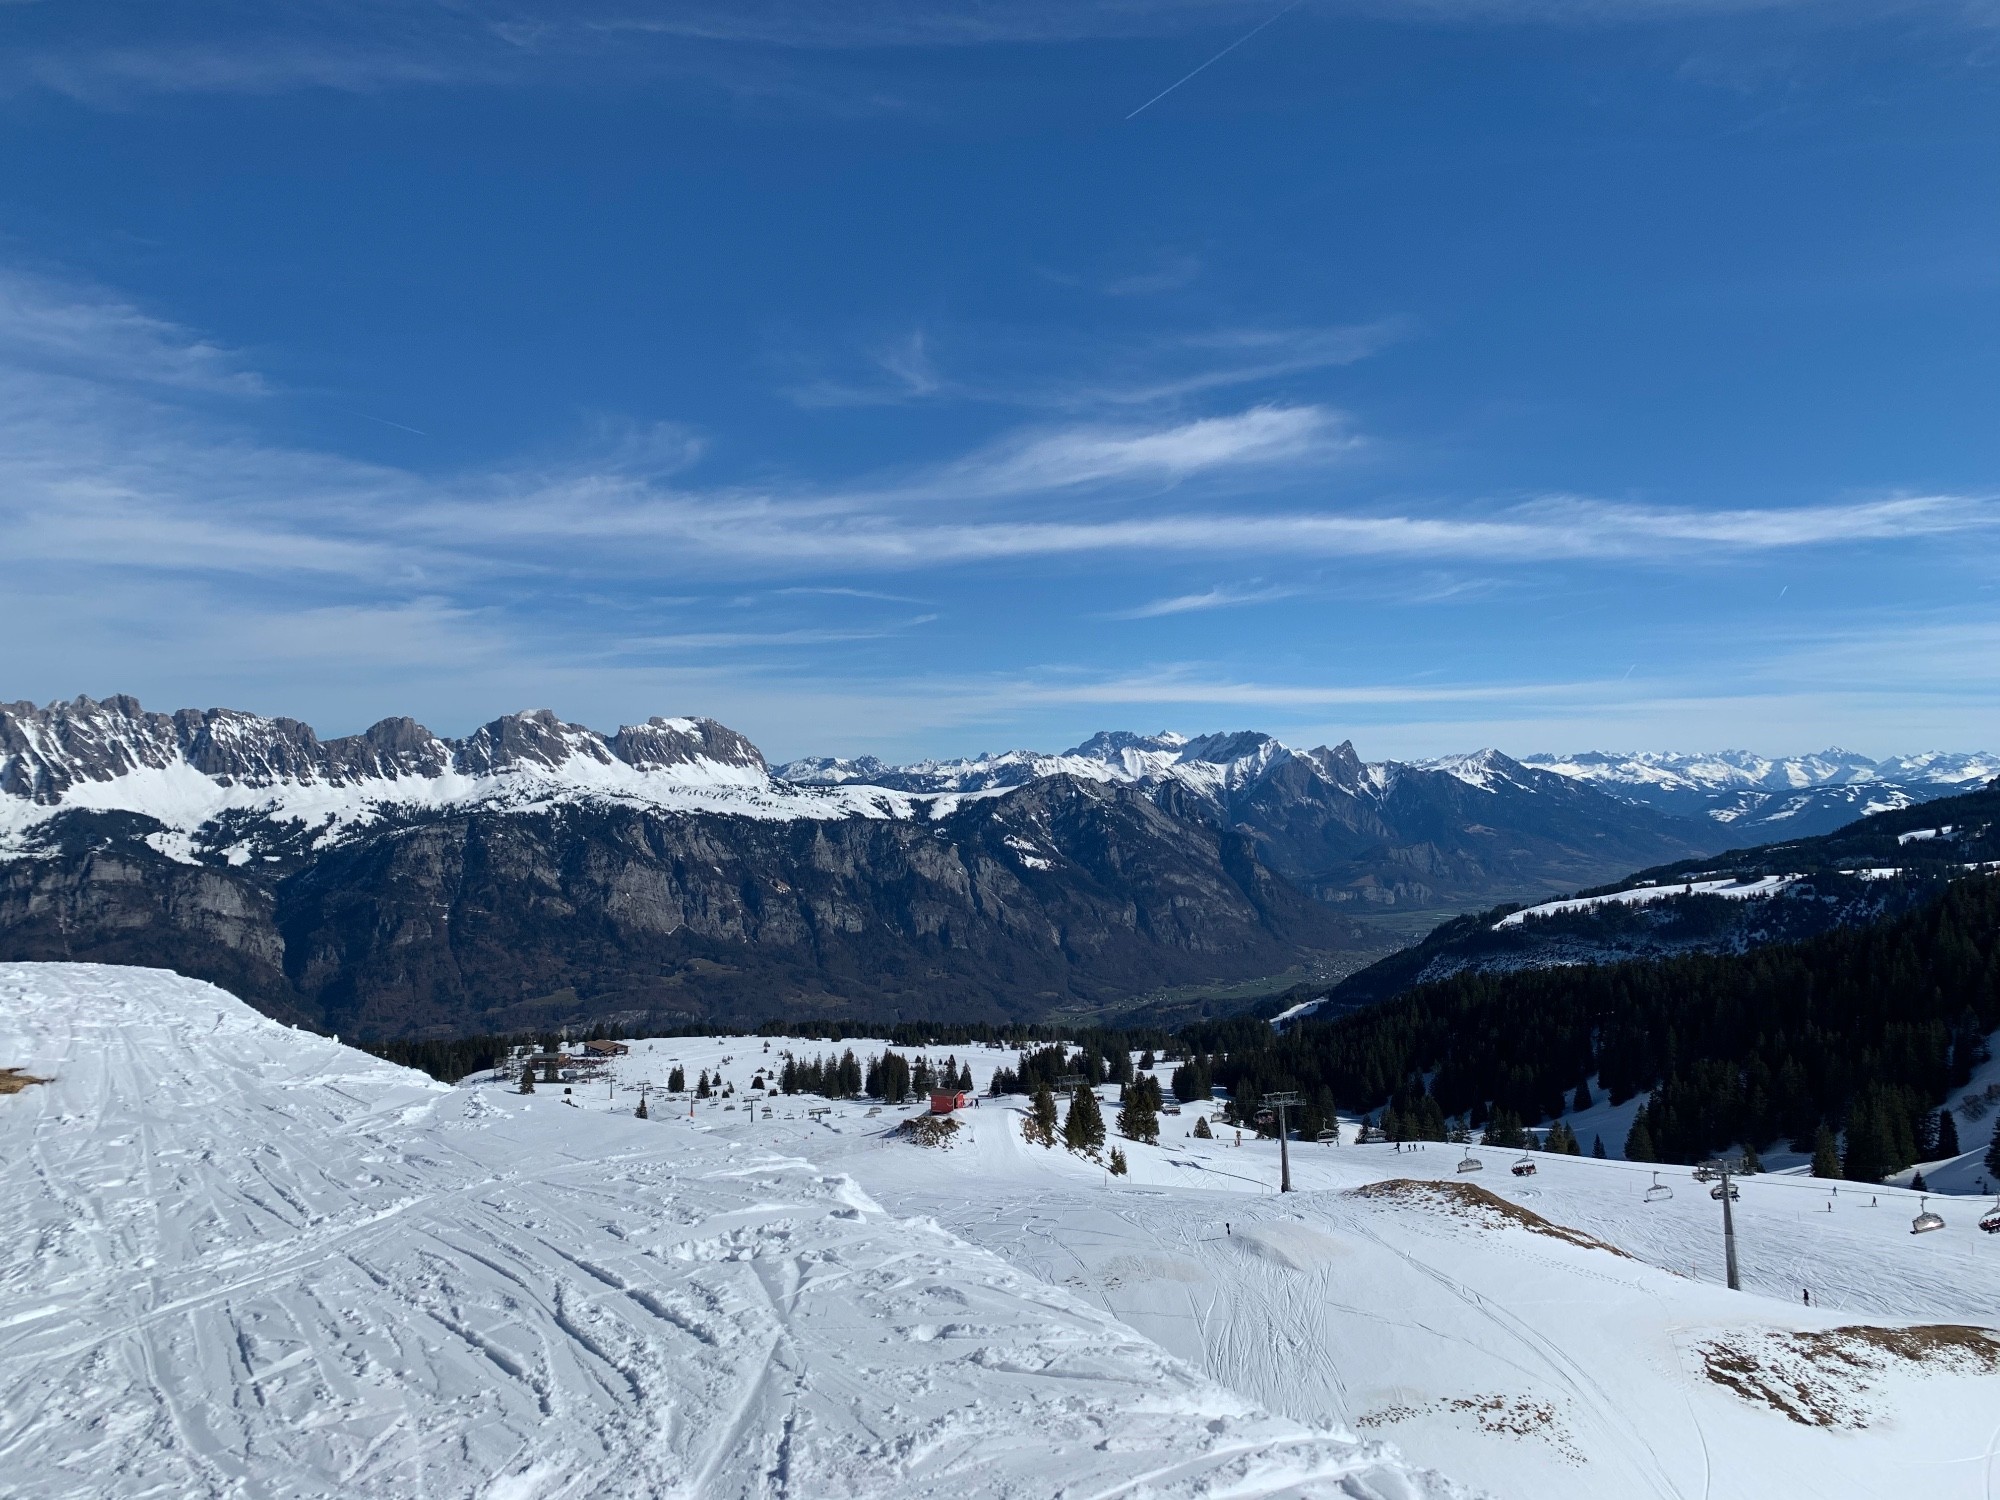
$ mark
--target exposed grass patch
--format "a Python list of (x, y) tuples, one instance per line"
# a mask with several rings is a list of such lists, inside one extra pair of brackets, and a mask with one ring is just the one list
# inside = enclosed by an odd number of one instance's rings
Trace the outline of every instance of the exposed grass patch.
[(896, 1128), (895, 1134), (915, 1145), (947, 1149), (960, 1128), (959, 1121), (946, 1116), (920, 1115), (903, 1120)]
[(52, 1079), (27, 1073), (19, 1068), (0, 1068), (0, 1097), (20, 1093), (28, 1086), (49, 1083)]
[(1583, 1248), (1602, 1250), (1627, 1259), (1635, 1258), (1618, 1247), (1582, 1231), (1557, 1224), (1478, 1185), (1463, 1181), (1438, 1181), (1411, 1179), (1390, 1179), (1353, 1190), (1355, 1196), (1398, 1201), (1435, 1210), (1484, 1228), (1517, 1227)]
[(1696, 1347), (1707, 1377), (1753, 1403), (1765, 1405), (1802, 1425), (1859, 1429), (1868, 1426), (1871, 1414), (1865, 1400), (1872, 1388), (1872, 1379), (1903, 1365), (1934, 1374), (1990, 1374), (2000, 1370), (2000, 1337), (1993, 1330), (1962, 1325), (1928, 1325), (1894, 1328), (1855, 1325), (1822, 1331), (1764, 1332), (1715, 1338)]
[(1581, 1465), (1585, 1460), (1550, 1402), (1539, 1398), (1498, 1395), (1441, 1398), (1419, 1405), (1393, 1404), (1354, 1418), (1356, 1428), (1369, 1429), (1385, 1427), (1431, 1415), (1448, 1414), (1471, 1420), (1486, 1434), (1546, 1441), (1570, 1462)]

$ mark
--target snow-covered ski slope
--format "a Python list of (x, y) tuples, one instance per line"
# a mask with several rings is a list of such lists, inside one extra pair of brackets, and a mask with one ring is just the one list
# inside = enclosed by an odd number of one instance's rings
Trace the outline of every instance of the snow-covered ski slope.
[[(662, 1108), (662, 1131), (797, 1152), (850, 1174), (891, 1211), (924, 1216), (1095, 1305), (1272, 1411), (1392, 1438), (1409, 1457), (1496, 1496), (1554, 1500), (1639, 1496), (1715, 1500), (1810, 1496), (1984, 1500), (2000, 1491), (2000, 1377), (1978, 1335), (1900, 1335), (1909, 1326), (2000, 1327), (2000, 1239), (1975, 1228), (1989, 1201), (1931, 1198), (1947, 1229), (1913, 1237), (1917, 1194), (1780, 1175), (1744, 1181), (1736, 1207), (1743, 1292), (1724, 1287), (1720, 1205), (1685, 1167), (1659, 1170), (1673, 1196), (1648, 1203), (1652, 1167), (1537, 1154), (1533, 1177), (1511, 1175), (1523, 1153), (1473, 1148), (1482, 1170), (1460, 1175), (1462, 1148), (1292, 1145), (1293, 1194), (1280, 1196), (1275, 1142), (1192, 1139), (1195, 1106), (1163, 1119), (1159, 1146), (1124, 1144), (1133, 1172), (1123, 1180), (1076, 1156), (1022, 1142), (1017, 1109), (990, 1099), (965, 1112), (949, 1150), (915, 1148), (889, 1133), (907, 1111), (867, 1105), (778, 1097), (769, 1118), (741, 1107), (751, 1076), (789, 1046), (800, 1054), (880, 1051), (881, 1042), (811, 1043), (726, 1038), (643, 1041), (614, 1067), (620, 1083), (577, 1085), (584, 1108), (629, 1108), (637, 1080), (721, 1068), (738, 1092), (730, 1101)], [(1012, 1053), (935, 1047), (955, 1054), (981, 1082)], [(1508, 1217), (1509, 1205), (1579, 1232), (1573, 1240)], [(1499, 1206), (1458, 1201), (1461, 1181), (1493, 1193)], [(1402, 1179), (1447, 1187), (1383, 1188)]]
[(571, 1108), (555, 1088), (527, 1098), (489, 1087), (452, 1089), (261, 1018), (223, 992), (158, 971), (53, 965), (0, 965), (0, 1063), (51, 1080), (0, 1098), (0, 1491), (10, 1496), (462, 1496), (501, 1500), (596, 1496), (1348, 1496), (1403, 1500), (1457, 1493), (1445, 1481), (1408, 1470), (1389, 1448), (1260, 1410), (1081, 1298), (927, 1222), (893, 1217), (849, 1176), (769, 1139), (633, 1118), (627, 1099)]

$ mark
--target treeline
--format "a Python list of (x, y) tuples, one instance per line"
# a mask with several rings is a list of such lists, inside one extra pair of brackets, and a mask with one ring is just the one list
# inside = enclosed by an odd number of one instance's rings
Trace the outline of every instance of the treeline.
[(1334, 1102), (1365, 1110), (1387, 1098), (1399, 1116), (1436, 1112), (1481, 1126), (1500, 1110), (1528, 1120), (1557, 1117), (1587, 1101), (1587, 1079), (1595, 1074), (1613, 1104), (1650, 1089), (1639, 1147), (1663, 1161), (1692, 1162), (1736, 1142), (1811, 1151), (1822, 1127), (1852, 1132), (1864, 1145), (1851, 1170), (1873, 1178), (1907, 1165), (1936, 1138), (1935, 1106), (1987, 1056), (1984, 1037), (2000, 1025), (2000, 877), (1957, 881), (1926, 906), (1871, 925), (1750, 952), (1491, 974), (1469, 973), (1415, 988), (1379, 1006), (1273, 1035), (1262, 1022), (1241, 1020), (1188, 1029), (1182, 1039), (1194, 1055), (1174, 1076), (1175, 1093), (1187, 1099), (1206, 1081), (1230, 1088), (1239, 1118), (1262, 1092), (1283, 1088), (1306, 1094), (1309, 1117), (1329, 1113)]
[(971, 1068), (949, 1056), (939, 1065), (920, 1054), (914, 1062), (891, 1049), (863, 1064), (849, 1048), (837, 1057), (816, 1056), (802, 1061), (787, 1053), (777, 1072), (777, 1088), (785, 1094), (811, 1094), (830, 1098), (873, 1097), (893, 1105), (925, 1096), (932, 1090), (972, 1090)]
[(992, 1095), (1033, 1094), (1043, 1088), (1060, 1091), (1062, 1078), (1080, 1078), (1091, 1087), (1106, 1083), (1130, 1084), (1136, 1074), (1132, 1054), (1133, 1046), (1145, 1047), (1137, 1065), (1139, 1069), (1151, 1069), (1157, 1060), (1155, 1051), (1138, 1035), (1107, 1031), (1092, 1031), (1087, 1042), (1073, 1051), (1060, 1043), (1022, 1052), (1015, 1067), (996, 1069), (988, 1088)]
[(932, 1021), (877, 1021), (849, 1019), (808, 1018), (771, 1020), (761, 1024), (754, 1034), (762, 1037), (800, 1039), (839, 1044), (851, 1039), (883, 1040), (893, 1047), (912, 1049), (943, 1046), (962, 1047), (980, 1045), (1020, 1050), (1063, 1041), (1086, 1048), (1106, 1048), (1115, 1040), (1128, 1047), (1167, 1050), (1174, 1044), (1173, 1034), (1161, 1028), (1141, 1028), (1128, 1031), (1043, 1024), (1013, 1023), (1000, 1024)]

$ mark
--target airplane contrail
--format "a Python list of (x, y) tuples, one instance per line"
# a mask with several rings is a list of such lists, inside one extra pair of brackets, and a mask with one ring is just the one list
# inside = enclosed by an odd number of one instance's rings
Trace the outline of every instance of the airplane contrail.
[(1128, 121), (1152, 106), (1216, 62), (1253, 38), (1299, 5), (1304, 0), (1291, 0), (1282, 9), (1137, 108), (1124, 118)]

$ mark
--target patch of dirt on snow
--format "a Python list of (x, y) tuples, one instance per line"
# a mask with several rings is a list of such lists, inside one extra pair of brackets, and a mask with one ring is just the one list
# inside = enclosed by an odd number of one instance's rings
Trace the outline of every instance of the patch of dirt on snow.
[(1463, 1181), (1437, 1181), (1410, 1179), (1389, 1179), (1352, 1190), (1355, 1196), (1404, 1202), (1413, 1206), (1435, 1209), (1482, 1228), (1498, 1228), (1511, 1225), (1584, 1248), (1602, 1250), (1627, 1259), (1635, 1258), (1616, 1246), (1584, 1232), (1555, 1223), (1478, 1185)]
[(23, 1069), (10, 1068), (0, 1068), (0, 1096), (18, 1094), (28, 1086), (42, 1084), (52, 1081), (51, 1079), (26, 1073)]
[(896, 1127), (895, 1134), (905, 1140), (920, 1146), (949, 1149), (952, 1138), (960, 1129), (959, 1122), (948, 1117), (929, 1115), (920, 1115), (905, 1120)]
[(1353, 1426), (1364, 1429), (1384, 1427), (1429, 1415), (1446, 1414), (1470, 1416), (1484, 1432), (1496, 1435), (1544, 1439), (1566, 1459), (1580, 1465), (1585, 1461), (1551, 1403), (1540, 1399), (1496, 1394), (1438, 1399), (1418, 1405), (1394, 1404), (1355, 1417)]
[(1872, 1389), (1871, 1379), (1906, 1364), (1928, 1373), (1979, 1374), (2000, 1371), (2000, 1336), (1992, 1330), (1959, 1325), (1928, 1325), (1904, 1328), (1852, 1326), (1816, 1331), (1737, 1334), (1705, 1341), (1694, 1349), (1709, 1379), (1734, 1391), (1749, 1402), (1764, 1404), (1803, 1425), (1857, 1429), (1868, 1427), (1870, 1412), (1863, 1400)]

